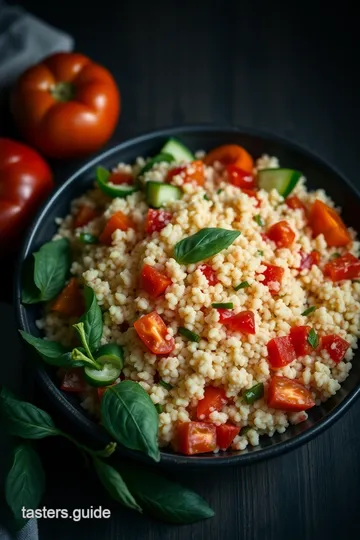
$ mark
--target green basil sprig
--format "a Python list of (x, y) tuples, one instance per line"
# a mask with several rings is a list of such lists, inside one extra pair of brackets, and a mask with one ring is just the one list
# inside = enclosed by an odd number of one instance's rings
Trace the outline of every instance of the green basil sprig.
[(101, 401), (101, 415), (102, 423), (105, 428), (116, 440), (129, 449), (136, 450), (143, 452), (156, 461), (160, 461), (160, 454), (157, 439), (159, 419), (158, 414), (154, 405), (146, 391), (137, 383), (129, 380), (126, 380), (116, 385), (108, 388), (105, 392)]
[(80, 319), (84, 326), (84, 332), (88, 345), (91, 350), (96, 350), (99, 346), (103, 331), (103, 322), (101, 309), (97, 302), (96, 296), (92, 288), (88, 286), (85, 286), (84, 291), (86, 310)]
[(47, 340), (33, 336), (25, 331), (19, 330), (19, 332), (24, 340), (30, 344), (39, 354), (45, 362), (51, 365), (59, 367), (79, 367), (84, 364), (81, 362), (74, 363), (71, 356), (71, 351), (58, 342)]
[(183, 239), (176, 244), (174, 250), (174, 257), (179, 264), (193, 264), (211, 257), (230, 246), (241, 233), (238, 231), (229, 230), (220, 228), (204, 228), (193, 235)]
[(43, 245), (39, 250), (33, 254), (33, 261), (31, 260), (24, 266), (24, 275), (22, 297), (22, 303), (30, 304), (49, 301), (56, 297), (64, 287), (70, 266), (70, 250), (69, 241), (62, 237), (61, 239), (49, 242)]

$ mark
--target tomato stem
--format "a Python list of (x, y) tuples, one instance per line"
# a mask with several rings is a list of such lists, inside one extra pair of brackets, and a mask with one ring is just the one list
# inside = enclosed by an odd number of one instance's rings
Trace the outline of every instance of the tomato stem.
[(73, 85), (71, 83), (67, 82), (60, 82), (58, 83), (57, 83), (52, 87), (50, 91), (55, 100), (62, 102), (67, 102), (74, 98), (75, 94), (75, 89)]

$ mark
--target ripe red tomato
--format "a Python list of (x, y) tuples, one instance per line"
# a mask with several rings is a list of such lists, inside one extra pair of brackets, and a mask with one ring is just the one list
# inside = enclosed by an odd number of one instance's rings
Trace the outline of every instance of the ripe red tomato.
[(247, 189), (252, 190), (255, 186), (255, 180), (253, 174), (238, 167), (234, 165), (227, 165), (226, 169), (229, 182), (231, 184), (242, 189)]
[(360, 278), (360, 260), (350, 253), (347, 253), (342, 256), (327, 263), (324, 268), (324, 274), (329, 277), (333, 282), (340, 281), (346, 279), (355, 279)]
[(220, 322), (233, 331), (237, 332), (241, 332), (247, 334), (255, 334), (255, 319), (253, 311), (244, 311), (237, 314), (233, 314), (233, 312), (229, 310), (223, 309), (218, 309), (220, 316)]
[(147, 215), (145, 225), (145, 230), (147, 234), (151, 234), (154, 232), (159, 232), (171, 221), (172, 217), (171, 213), (164, 210), (159, 210), (149, 209)]
[(134, 178), (132, 174), (120, 171), (116, 171), (116, 172), (111, 173), (108, 179), (108, 183), (110, 183), (116, 185), (126, 184), (130, 185), (134, 183)]
[(277, 337), (270, 340), (267, 345), (268, 355), (268, 361), (271, 367), (275, 369), (283, 367), (287, 365), (296, 359), (295, 349), (289, 336), (285, 336), (283, 337)]
[(7, 255), (9, 251), (16, 249), (22, 233), (29, 224), (39, 206), (49, 194), (53, 187), (52, 174), (47, 164), (36, 151), (18, 142), (4, 138), (0, 138), (0, 245), (3, 255)]
[(274, 242), (278, 248), (284, 248), (288, 247), (292, 245), (295, 239), (295, 234), (287, 222), (283, 220), (275, 224), (270, 227), (266, 234), (268, 238)]
[(205, 183), (205, 171), (203, 162), (200, 160), (195, 160), (185, 166), (181, 166), (170, 169), (167, 174), (166, 182), (171, 182), (174, 176), (179, 175), (183, 178), (184, 183), (193, 182), (201, 186)]
[(301, 257), (301, 260), (299, 270), (310, 269), (313, 265), (317, 265), (318, 266), (320, 262), (320, 255), (318, 251), (314, 250), (309, 254), (307, 254), (303, 252), (300, 253)]
[(177, 427), (176, 440), (174, 443), (177, 452), (187, 455), (210, 452), (214, 451), (216, 447), (216, 426), (210, 423), (194, 422), (179, 423)]
[(110, 73), (103, 67), (93, 62), (87, 57), (77, 53), (60, 52), (52, 55), (26, 70), (18, 80), (12, 95), (12, 112), (19, 129), (27, 140), (45, 155), (56, 158), (66, 158), (84, 155), (95, 151), (107, 142), (114, 130), (120, 113), (120, 95), (116, 84)]
[(204, 397), (198, 402), (197, 409), (197, 416), (198, 420), (207, 420), (211, 412), (216, 411), (220, 411), (227, 401), (226, 395), (224, 389), (220, 387), (206, 386), (204, 393)]
[(286, 198), (285, 202), (289, 208), (294, 209), (302, 209), (306, 213), (307, 210), (305, 206), (301, 200), (296, 196), (292, 196)]
[(199, 268), (204, 275), (208, 282), (209, 286), (214, 286), (219, 283), (219, 281), (217, 277), (215, 272), (211, 266), (205, 263), (205, 264), (200, 265)]
[(86, 225), (91, 221), (97, 217), (98, 217), (98, 213), (95, 208), (91, 207), (88, 205), (83, 205), (81, 206), (80, 206), (76, 215), (74, 219), (74, 226), (75, 228), (82, 227)]
[(301, 411), (309, 409), (315, 405), (311, 392), (298, 382), (287, 378), (286, 377), (274, 376), (271, 381), (268, 390), (268, 406), (272, 408), (285, 410), (286, 411)]
[(266, 269), (263, 273), (265, 279), (261, 283), (268, 286), (270, 293), (274, 295), (279, 293), (284, 272), (284, 269), (275, 265), (272, 265), (264, 263)]
[(290, 338), (296, 354), (298, 356), (302, 356), (310, 354), (314, 350), (308, 342), (308, 337), (311, 327), (309, 326), (299, 326), (297, 327), (292, 327), (290, 330)]
[(74, 277), (71, 277), (64, 289), (60, 293), (51, 306), (51, 311), (54, 311), (66, 317), (70, 317), (75, 316), (79, 317), (85, 312), (84, 298), (79, 286), (78, 280)]
[(153, 354), (157, 355), (168, 354), (175, 348), (175, 341), (172, 335), (169, 339), (165, 339), (168, 335), (168, 330), (163, 320), (157, 312), (152, 312), (141, 317), (141, 318), (134, 322), (134, 326), (137, 333), (140, 338)]
[(327, 351), (330, 357), (334, 362), (339, 363), (344, 357), (346, 352), (350, 346), (348, 342), (336, 334), (324, 336), (321, 339), (321, 348)]
[(240, 427), (230, 424), (224, 424), (216, 426), (217, 446), (222, 450), (227, 450), (233, 442), (234, 438), (238, 435), (240, 431)]
[(153, 299), (163, 294), (167, 288), (172, 284), (172, 280), (168, 277), (149, 265), (145, 264), (142, 270), (141, 275), (141, 286)]
[(78, 393), (84, 392), (86, 389), (86, 383), (84, 377), (84, 372), (82, 368), (73, 368), (66, 371), (63, 377), (60, 388), (61, 390), (69, 392)]

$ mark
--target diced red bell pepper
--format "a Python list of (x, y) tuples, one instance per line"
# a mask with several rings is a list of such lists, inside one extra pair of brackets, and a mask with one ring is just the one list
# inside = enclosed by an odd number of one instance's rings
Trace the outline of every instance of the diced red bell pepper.
[(318, 266), (320, 262), (320, 255), (318, 251), (314, 250), (309, 254), (307, 254), (303, 252), (300, 253), (301, 259), (299, 270), (310, 269), (314, 265)]
[(111, 173), (108, 179), (108, 183), (110, 183), (116, 185), (126, 184), (130, 185), (133, 184), (134, 178), (132, 174), (130, 173), (125, 172), (121, 171), (118, 171)]
[(226, 170), (229, 182), (231, 184), (242, 189), (253, 189), (255, 186), (255, 179), (253, 174), (238, 167), (234, 165), (227, 165)]
[(265, 278), (261, 283), (268, 286), (270, 293), (275, 295), (279, 293), (284, 272), (284, 269), (275, 265), (272, 265), (264, 263), (266, 269), (263, 273)]
[(96, 209), (88, 205), (84, 205), (80, 206), (76, 215), (74, 219), (74, 227), (77, 228), (85, 226), (99, 215)]
[(271, 367), (275, 369), (283, 367), (289, 364), (296, 359), (296, 354), (291, 340), (289, 336), (282, 337), (277, 337), (270, 340), (267, 345), (268, 355), (268, 361)]
[(309, 326), (299, 326), (295, 327), (292, 327), (290, 331), (290, 338), (293, 346), (295, 350), (296, 356), (302, 356), (310, 354), (314, 350), (308, 342), (308, 337), (311, 327)]
[(306, 214), (307, 210), (306, 207), (302, 201), (296, 196), (292, 196), (286, 198), (285, 202), (289, 208), (294, 209), (302, 209)]
[(176, 167), (168, 171), (166, 178), (166, 182), (170, 183), (173, 178), (177, 175), (181, 175), (184, 183), (193, 182), (201, 186), (205, 183), (205, 172), (204, 163), (200, 160), (195, 160), (185, 166)]
[(201, 422), (195, 422), (191, 421), (191, 422), (182, 423), (178, 424), (174, 442), (174, 446), (177, 452), (187, 455), (192, 455), (202, 453), (213, 452), (216, 447), (216, 428), (214, 424)]
[(113, 214), (106, 224), (104, 229), (101, 234), (99, 238), (100, 242), (107, 245), (112, 245), (112, 235), (117, 229), (124, 231), (134, 227), (132, 222), (130, 218), (122, 212), (119, 211)]
[(159, 232), (171, 221), (172, 217), (171, 213), (161, 209), (159, 210), (149, 209), (147, 215), (145, 225), (145, 230), (147, 234), (151, 234), (154, 232)]
[(335, 282), (347, 279), (356, 279), (360, 278), (360, 260), (350, 253), (347, 253), (342, 256), (332, 260), (327, 263), (324, 268), (324, 274), (330, 278), (334, 282)]
[(84, 373), (82, 368), (72, 368), (67, 370), (64, 375), (61, 384), (60, 389), (67, 392), (78, 393), (84, 392), (86, 389), (86, 382), (84, 377)]
[(288, 247), (292, 245), (295, 239), (295, 234), (287, 222), (283, 220), (271, 226), (268, 230), (266, 234), (268, 238), (274, 242), (278, 248), (284, 248)]
[(212, 412), (216, 411), (220, 411), (227, 402), (226, 394), (223, 388), (211, 386), (207, 386), (205, 389), (204, 396), (198, 403), (197, 408), (197, 420), (207, 420)]
[(216, 426), (217, 446), (222, 450), (227, 450), (231, 445), (234, 439), (240, 432), (240, 427), (230, 424), (224, 424)]
[(324, 336), (321, 339), (321, 349), (326, 350), (331, 358), (335, 363), (339, 363), (344, 357), (350, 345), (349, 343), (338, 335), (334, 334), (330, 335)]
[(220, 322), (232, 331), (245, 333), (246, 334), (256, 334), (255, 325), (255, 319), (253, 311), (244, 311), (237, 314), (233, 314), (233, 312), (229, 310), (223, 309), (218, 309), (220, 317)]
[(152, 298), (156, 298), (164, 293), (167, 288), (172, 284), (172, 280), (167, 276), (146, 263), (143, 267), (141, 274), (141, 286)]
[(269, 407), (286, 411), (303, 411), (313, 407), (315, 403), (311, 392), (300, 383), (298, 381), (279, 376), (274, 376), (271, 380), (269, 385), (267, 397), (267, 403)]
[(154, 311), (143, 316), (134, 322), (134, 327), (138, 335), (143, 342), (153, 354), (158, 355), (169, 354), (175, 347), (175, 341), (173, 337), (168, 335), (168, 330), (162, 318), (157, 312)]
[(205, 264), (200, 265), (199, 268), (206, 278), (210, 286), (214, 286), (219, 283), (219, 281), (217, 277), (215, 272), (211, 266), (205, 263)]

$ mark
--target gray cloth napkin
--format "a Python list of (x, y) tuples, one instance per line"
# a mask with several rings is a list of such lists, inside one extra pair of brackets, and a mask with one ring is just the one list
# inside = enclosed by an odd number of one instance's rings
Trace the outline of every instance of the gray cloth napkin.
[[(0, 90), (12, 84), (23, 71), (46, 56), (58, 51), (72, 51), (75, 42), (72, 37), (28, 13), (22, 8), (18, 6), (11, 6), (0, 0)], [(20, 386), (22, 374), (20, 358), (21, 353), (18, 344), (18, 340), (14, 322), (8, 311), (11, 307), (0, 304), (0, 316), (2, 323), (6, 321), (13, 325), (13, 332), (3, 324), (1, 330), (1, 340), (12, 359), (12, 365), (17, 366), (17, 370), (8, 370), (5, 381), (2, 376), (0, 382), (13, 390)], [(38, 528), (36, 519), (30, 519), (15, 537), (11, 538), (10, 533), (0, 524), (0, 540), (38, 540)], [(9, 450), (9, 442), (1, 438), (0, 443), (0, 455)], [(0, 477), (0, 487), (4, 480)]]

